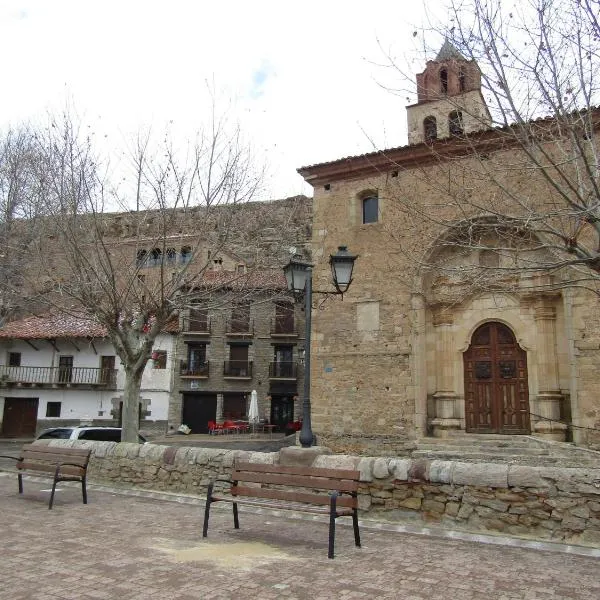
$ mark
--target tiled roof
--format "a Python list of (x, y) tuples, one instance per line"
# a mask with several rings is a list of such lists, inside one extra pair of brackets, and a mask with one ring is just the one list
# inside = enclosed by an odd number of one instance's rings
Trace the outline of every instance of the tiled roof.
[[(64, 314), (52, 315), (48, 314), (43, 316), (33, 316), (6, 323), (0, 330), (0, 339), (45, 339), (68, 338), (107, 338), (107, 331), (105, 327), (99, 324), (89, 317), (84, 315), (78, 316)], [(163, 329), (163, 333), (179, 333), (179, 318), (175, 316), (169, 320)]]
[(33, 316), (6, 323), (0, 330), (0, 338), (23, 339), (33, 339), (76, 338), (101, 338), (107, 335), (105, 328), (86, 316), (77, 316), (65, 314)]

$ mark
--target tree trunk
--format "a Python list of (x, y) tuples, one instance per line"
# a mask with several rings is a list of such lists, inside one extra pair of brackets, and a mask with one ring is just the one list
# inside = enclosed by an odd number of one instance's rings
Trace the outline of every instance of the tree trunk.
[(138, 443), (140, 412), (140, 406), (141, 402), (140, 395), (141, 382), (143, 373), (143, 369), (128, 369), (125, 363), (125, 380), (123, 397), (122, 416), (122, 434), (121, 441), (125, 442)]

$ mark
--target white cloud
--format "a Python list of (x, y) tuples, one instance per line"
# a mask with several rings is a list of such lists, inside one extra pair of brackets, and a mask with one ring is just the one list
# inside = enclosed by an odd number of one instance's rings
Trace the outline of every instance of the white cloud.
[(411, 7), (413, 24), (407, 21), (406, 4), (396, 0), (304, 2), (225, 0), (214, 2), (187, 0), (154, 1), (150, 0), (5, 0), (0, 7), (0, 48), (3, 58), (3, 93), (0, 97), (0, 126), (43, 115), (48, 109), (57, 110), (69, 99), (100, 134), (116, 141), (143, 126), (161, 127), (172, 120), (180, 131), (194, 131), (207, 114), (208, 82), (213, 82), (225, 97), (230, 97), (244, 129), (271, 168), (266, 196), (281, 197), (311, 190), (294, 171), (297, 167), (372, 150), (366, 131), (378, 144), (395, 145), (405, 143), (405, 99), (393, 96), (376, 84), (381, 71), (371, 62), (383, 60), (377, 40), (402, 47), (420, 14)]

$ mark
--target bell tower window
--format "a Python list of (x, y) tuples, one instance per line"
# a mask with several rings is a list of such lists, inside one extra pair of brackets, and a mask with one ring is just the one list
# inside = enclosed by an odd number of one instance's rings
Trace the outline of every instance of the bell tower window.
[(446, 68), (442, 68), (440, 71), (440, 89), (442, 94), (446, 95), (448, 91), (448, 72)]
[(424, 119), (423, 123), (424, 133), (424, 137), (426, 142), (431, 142), (437, 138), (437, 125), (436, 118), (432, 116), (429, 116)]
[(458, 76), (459, 90), (461, 93), (466, 91), (466, 82), (465, 73), (463, 69), (459, 67)]
[(463, 126), (462, 111), (454, 111), (449, 114), (448, 127), (449, 125), (449, 134), (452, 136), (461, 136), (464, 132)]

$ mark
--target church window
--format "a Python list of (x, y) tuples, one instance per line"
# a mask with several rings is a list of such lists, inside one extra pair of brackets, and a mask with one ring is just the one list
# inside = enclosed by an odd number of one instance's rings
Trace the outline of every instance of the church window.
[(437, 125), (436, 118), (432, 116), (429, 116), (424, 119), (423, 125), (424, 129), (424, 135), (425, 141), (429, 142), (437, 138)]
[(442, 94), (447, 94), (448, 90), (448, 72), (446, 68), (442, 68), (440, 71), (440, 89)]
[(461, 68), (460, 67), (458, 73), (459, 91), (463, 93), (466, 89), (466, 76), (464, 70)]
[(454, 111), (449, 114), (449, 120), (448, 124), (449, 128), (449, 132), (451, 136), (458, 136), (464, 133), (463, 127), (463, 123), (462, 112), (458, 111)]
[(378, 197), (371, 195), (362, 199), (362, 220), (363, 224), (374, 223), (378, 222)]

